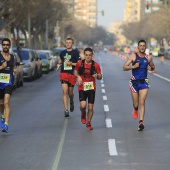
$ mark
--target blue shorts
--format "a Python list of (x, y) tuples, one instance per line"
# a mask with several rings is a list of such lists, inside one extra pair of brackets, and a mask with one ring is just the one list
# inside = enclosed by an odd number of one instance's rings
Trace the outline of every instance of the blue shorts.
[(138, 90), (148, 89), (149, 87), (149, 82), (148, 84), (149, 80), (148, 79), (145, 79), (141, 80), (130, 80), (129, 83), (129, 87), (132, 92), (137, 93), (140, 91)]

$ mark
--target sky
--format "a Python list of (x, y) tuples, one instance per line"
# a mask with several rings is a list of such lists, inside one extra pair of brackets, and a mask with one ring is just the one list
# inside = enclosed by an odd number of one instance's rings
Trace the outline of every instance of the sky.
[[(123, 20), (123, 16), (126, 3), (126, 0), (97, 0), (98, 2), (98, 25), (101, 26), (105, 27), (107, 30), (109, 25), (113, 20), (121, 20), (119, 21)], [(103, 10), (104, 10), (104, 16), (102, 16), (100, 11)]]

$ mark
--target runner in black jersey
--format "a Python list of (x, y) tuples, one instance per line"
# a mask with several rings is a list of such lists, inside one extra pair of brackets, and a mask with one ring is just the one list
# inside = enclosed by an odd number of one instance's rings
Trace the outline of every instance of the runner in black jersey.
[(11, 47), (11, 42), (8, 38), (4, 38), (2, 41), (2, 50), (0, 53), (0, 102), (1, 120), (1, 124), (2, 132), (8, 132), (8, 125), (10, 114), (10, 98), (12, 93), (13, 77), (13, 71), (14, 73), (18, 73), (18, 71), (14, 63), (14, 57), (13, 55), (9, 53), (10, 45)]
[(60, 54), (60, 58), (58, 61), (58, 65), (59, 63), (61, 68), (60, 75), (60, 80), (62, 85), (63, 93), (63, 102), (65, 111), (64, 111), (66, 119), (67, 118), (69, 118), (68, 103), (68, 96), (70, 100), (70, 112), (73, 112), (74, 110), (74, 102), (73, 97), (74, 99), (74, 94), (73, 92), (74, 86), (76, 82), (76, 78), (73, 73), (74, 71), (75, 66), (77, 62), (80, 58), (79, 57), (79, 53), (78, 51), (73, 49), (73, 47), (72, 47), (74, 42), (72, 38), (67, 38), (65, 43), (66, 47), (66, 50), (63, 50)]

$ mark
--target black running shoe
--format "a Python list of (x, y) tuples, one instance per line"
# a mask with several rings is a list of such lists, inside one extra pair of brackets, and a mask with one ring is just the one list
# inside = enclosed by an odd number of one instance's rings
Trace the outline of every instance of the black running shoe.
[(138, 131), (143, 131), (144, 127), (143, 121), (141, 121), (139, 122)]
[(63, 112), (65, 113), (65, 118), (69, 118), (69, 111), (68, 111)]
[(70, 102), (70, 112), (73, 112), (74, 110), (74, 102)]

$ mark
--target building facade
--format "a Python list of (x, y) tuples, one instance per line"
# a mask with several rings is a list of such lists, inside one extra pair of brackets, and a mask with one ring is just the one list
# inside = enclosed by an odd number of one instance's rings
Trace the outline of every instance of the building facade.
[(124, 16), (123, 21), (127, 23), (132, 22), (137, 22), (141, 20), (143, 15), (144, 15), (144, 11), (143, 9), (145, 0), (126, 0), (126, 6), (124, 12)]
[(78, 20), (82, 21), (87, 24), (87, 25), (91, 27), (95, 27), (97, 24), (97, 0), (74, 0), (74, 17)]

